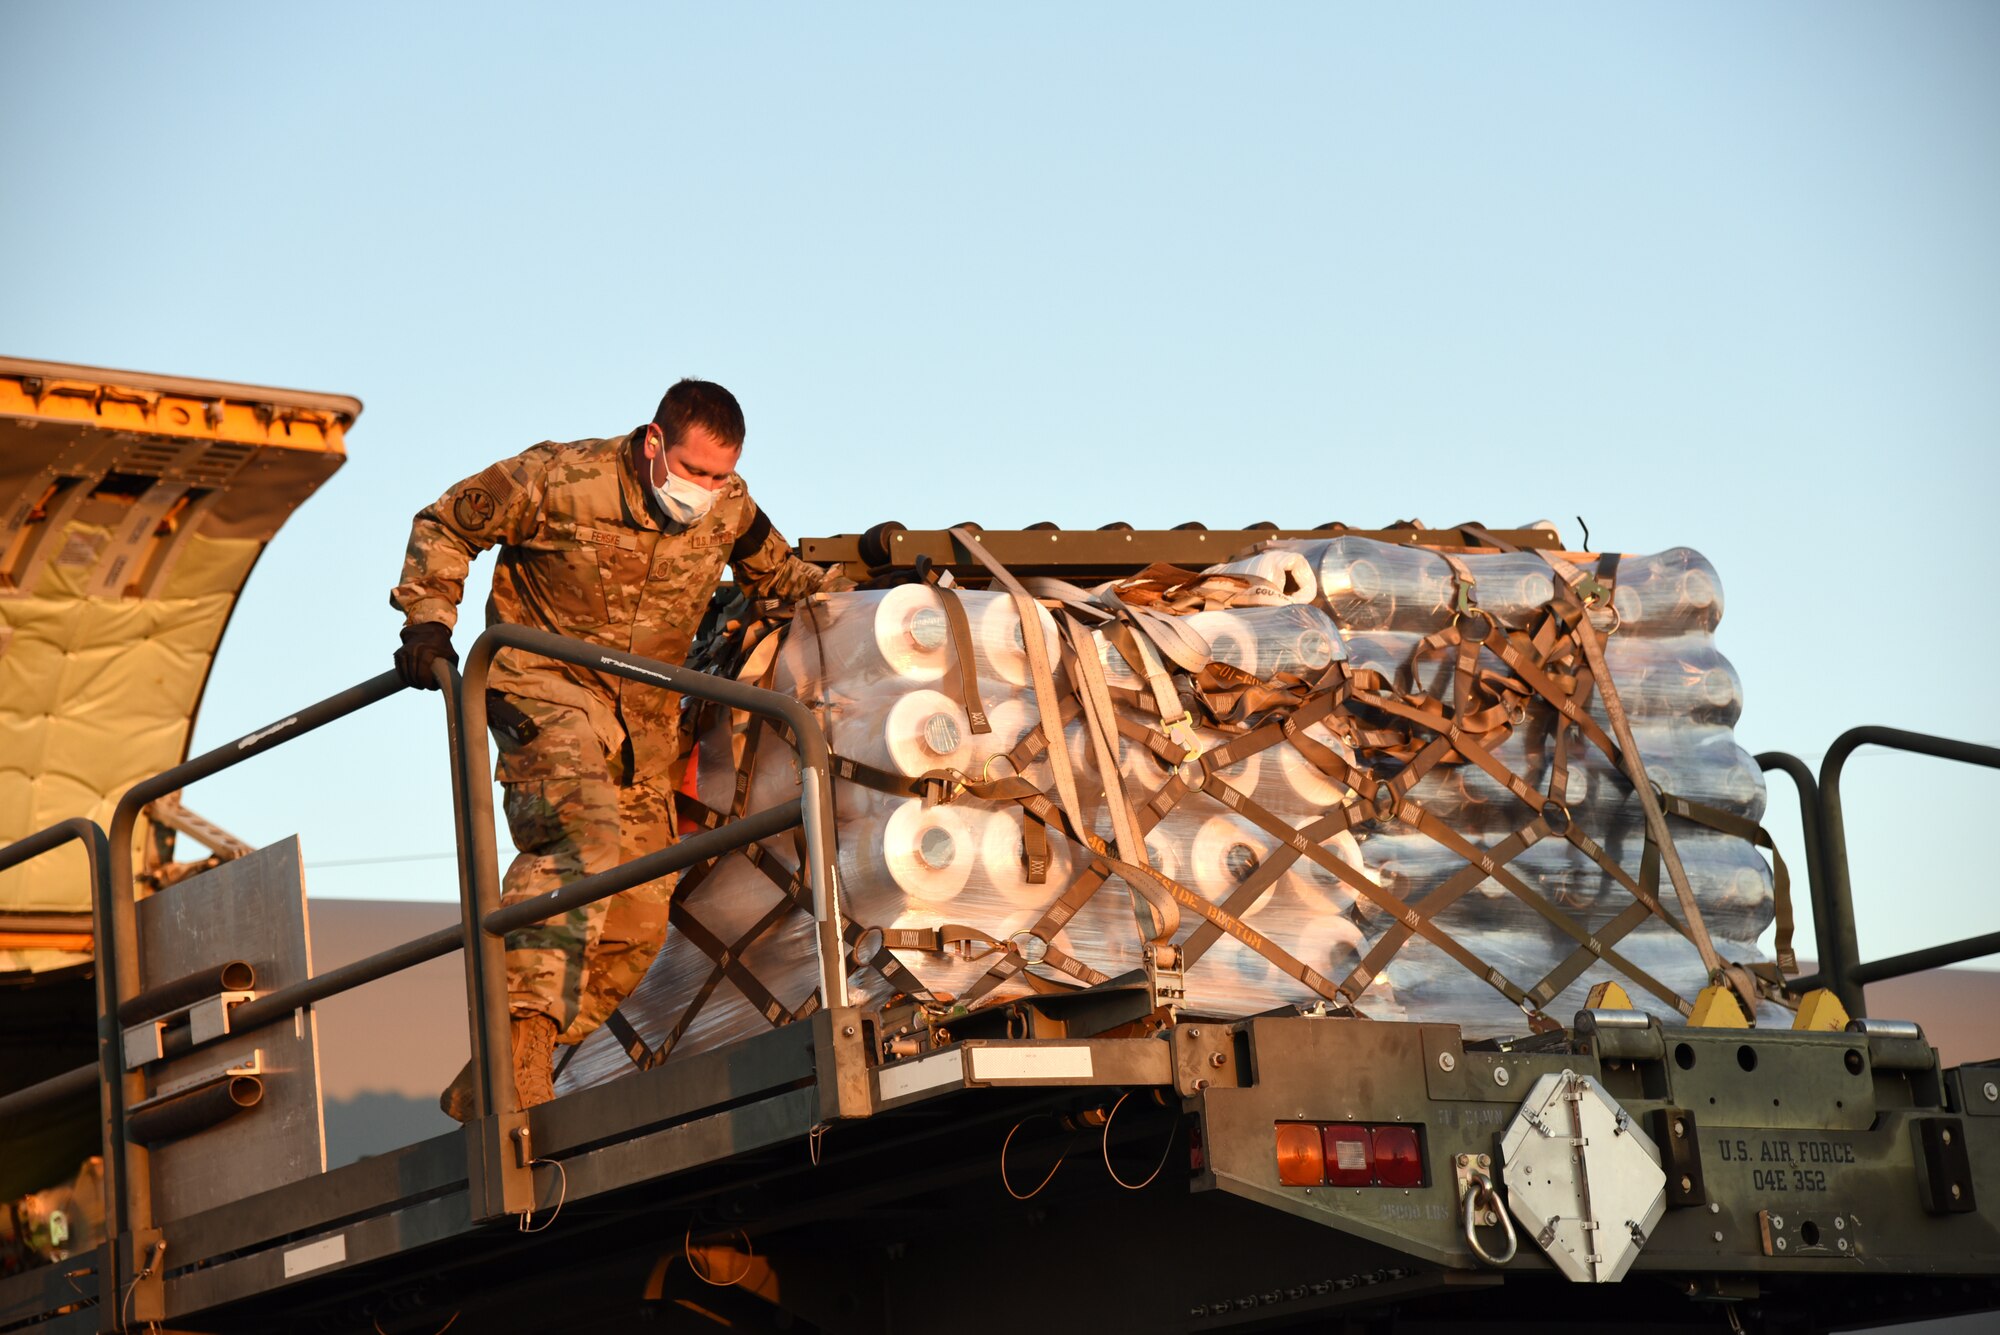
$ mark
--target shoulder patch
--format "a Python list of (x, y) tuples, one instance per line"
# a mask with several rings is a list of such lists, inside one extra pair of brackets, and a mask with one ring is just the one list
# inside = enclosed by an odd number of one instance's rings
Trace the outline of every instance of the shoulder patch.
[(498, 463), (494, 463), (480, 473), (461, 489), (453, 502), (452, 519), (460, 528), (470, 533), (483, 532), (492, 525), (503, 507), (512, 499), (516, 489), (512, 475)]
[(497, 504), (503, 505), (511, 499), (516, 488), (512, 474), (497, 462), (488, 467), (479, 474), (477, 480), (494, 498)]

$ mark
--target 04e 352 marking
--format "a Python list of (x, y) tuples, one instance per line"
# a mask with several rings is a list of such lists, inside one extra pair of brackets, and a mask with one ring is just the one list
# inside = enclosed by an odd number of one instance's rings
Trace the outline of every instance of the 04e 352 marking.
[(1725, 1162), (1746, 1164), (1751, 1168), (1753, 1188), (1760, 1191), (1823, 1192), (1828, 1189), (1828, 1168), (1857, 1162), (1853, 1145), (1821, 1138), (1734, 1138), (1718, 1142), (1718, 1157)]

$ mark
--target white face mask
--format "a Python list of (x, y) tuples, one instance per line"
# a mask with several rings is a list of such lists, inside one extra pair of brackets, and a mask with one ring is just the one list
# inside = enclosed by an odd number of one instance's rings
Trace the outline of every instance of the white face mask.
[(683, 478), (668, 468), (664, 484), (649, 482), (652, 492), (670, 519), (683, 526), (691, 526), (706, 516), (712, 508), (716, 493), (690, 480)]

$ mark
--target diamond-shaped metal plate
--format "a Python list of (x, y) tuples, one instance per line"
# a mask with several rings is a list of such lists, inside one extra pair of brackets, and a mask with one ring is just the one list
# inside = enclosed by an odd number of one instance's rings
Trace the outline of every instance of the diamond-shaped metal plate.
[(1571, 1071), (1543, 1076), (1531, 1089), (1502, 1139), (1503, 1177), (1510, 1209), (1556, 1265), (1571, 1281), (1604, 1283), (1619, 1280), (1635, 1261), (1665, 1211), (1665, 1177), (1657, 1148), (1595, 1080)]

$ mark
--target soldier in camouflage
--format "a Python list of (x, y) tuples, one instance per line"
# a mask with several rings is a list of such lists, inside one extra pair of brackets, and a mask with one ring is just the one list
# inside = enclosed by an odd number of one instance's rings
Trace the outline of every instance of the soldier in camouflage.
[[(682, 662), (726, 563), (752, 596), (797, 598), (818, 590), (826, 571), (797, 559), (734, 471), (746, 433), (741, 408), (726, 388), (684, 379), (667, 391), (652, 422), (623, 437), (538, 445), (456, 485), (415, 517), (401, 580), (390, 600), (407, 618), (396, 666), (410, 686), (433, 687), (436, 660), (457, 661), (450, 639), (469, 566), (480, 551), (500, 547), (486, 620), (533, 627), (672, 663)], [(506, 818), (518, 852), (503, 880), (503, 903), (528, 899), (667, 845), (674, 839), (670, 770), (678, 754), (678, 695), (510, 648), (495, 659), (488, 696)], [(602, 1023), (635, 985), (664, 941), (672, 876), (507, 936), (507, 983), (513, 1020), (517, 1086), (524, 1108), (551, 1098), (552, 1045), (576, 1043)], [(440, 1100), (446, 1111), (465, 1121), (472, 1109), (469, 1067)]]

